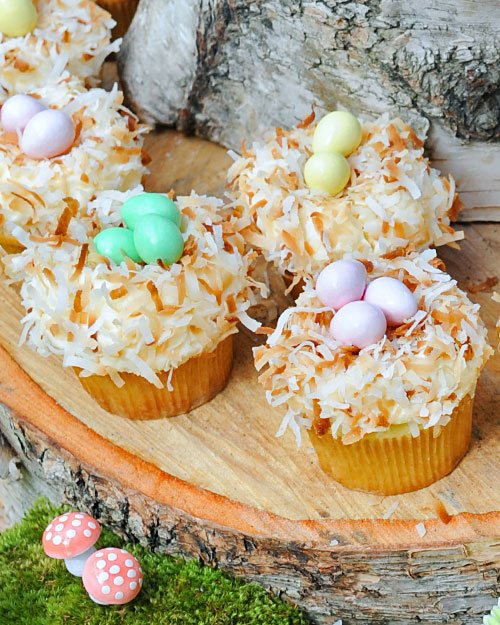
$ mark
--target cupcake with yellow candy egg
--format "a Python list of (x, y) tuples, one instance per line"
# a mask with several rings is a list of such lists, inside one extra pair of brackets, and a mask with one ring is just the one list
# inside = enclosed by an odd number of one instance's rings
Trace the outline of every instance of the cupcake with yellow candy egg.
[(358, 260), (350, 256), (327, 265), (314, 279), (308, 279), (295, 305), (280, 315), (275, 331), (270, 329), (266, 344), (255, 349), (255, 362), (270, 405), (287, 408), (280, 432), (290, 426), (300, 442), (302, 433), (306, 432), (317, 454), (321, 468), (339, 482), (350, 488), (387, 495), (397, 494), (422, 488), (450, 473), (466, 452), (470, 443), (473, 400), (478, 376), (492, 350), (486, 342), (486, 330), (478, 314), (478, 305), (472, 303), (443, 268), (433, 249), (393, 259)]
[(422, 140), (403, 121), (385, 116), (373, 123), (362, 123), (349, 112), (334, 111), (315, 124), (313, 114), (291, 130), (276, 129), (264, 142), (256, 142), (249, 148), (244, 148), (242, 156), (233, 155), (234, 161), (228, 173), (228, 194), (246, 240), (282, 273), (294, 276), (297, 283), (301, 277), (316, 273), (328, 263), (353, 252), (368, 258), (390, 257), (433, 246), (452, 244), (463, 237), (462, 233), (453, 231), (449, 221), (455, 217), (459, 207), (453, 179), (442, 178), (424, 156)]
[(34, 236), (54, 234), (62, 229), (70, 217), (85, 217), (88, 202), (95, 196), (96, 190), (114, 189), (122, 192), (139, 184), (147, 171), (143, 162), (143, 136), (146, 129), (123, 105), (123, 95), (116, 87), (110, 92), (98, 88), (87, 90), (77, 81), (62, 81), (24, 94), (15, 94), (4, 103), (0, 112), (0, 206), (0, 244), (9, 250), (21, 249), (21, 245), (11, 233), (19, 226)]
[(78, 231), (79, 241), (75, 237), (76, 227), (71, 222), (65, 235), (42, 240), (18, 233), (26, 248), (22, 253), (5, 257), (5, 270), (12, 281), (22, 281), (21, 298), (26, 311), (22, 340), (43, 355), (56, 354), (63, 357), (63, 366), (73, 368), (84, 387), (105, 410), (132, 419), (151, 419), (184, 413), (209, 400), (226, 386), (232, 366), (232, 339), (239, 321), (254, 329), (257, 325), (246, 312), (255, 301), (254, 290), (260, 287), (252, 277), (253, 252), (248, 251), (231, 215), (224, 211), (220, 200), (193, 194), (173, 200), (165, 195), (143, 193), (141, 188), (124, 194), (109, 191), (98, 194), (89, 212), (101, 226), (89, 234)]
[(92, 0), (3, 0), (0, 4), (0, 56), (2, 60), (2, 69), (0, 77), (0, 103), (12, 95), (33, 90), (71, 75), (80, 79), (89, 85), (95, 85), (103, 62), (110, 53), (119, 51), (119, 42), (110, 43), (111, 31), (115, 23), (109, 14)]

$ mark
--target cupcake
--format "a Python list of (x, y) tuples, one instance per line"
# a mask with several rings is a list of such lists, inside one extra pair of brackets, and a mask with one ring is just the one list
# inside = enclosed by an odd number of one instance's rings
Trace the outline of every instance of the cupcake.
[(95, 85), (103, 62), (110, 53), (118, 51), (119, 41), (110, 44), (111, 30), (115, 23), (107, 12), (95, 4), (94, 0), (39, 0), (34, 3), (30, 0), (3, 0), (0, 7), (0, 56), (2, 60), (2, 69), (0, 79), (0, 103), (15, 93), (31, 91), (70, 75), (81, 79), (89, 85)]
[(317, 453), (321, 468), (346, 487), (387, 495), (402, 493), (422, 488), (450, 473), (466, 452), (470, 441), (473, 397), (479, 374), (492, 349), (486, 344), (486, 330), (478, 315), (478, 305), (473, 304), (447, 273), (433, 249), (420, 253), (388, 260), (359, 261), (348, 258), (331, 263), (313, 280), (308, 280), (295, 305), (280, 316), (275, 330), (270, 332), (266, 344), (255, 349), (255, 363), (258, 370), (268, 367), (259, 377), (271, 406), (287, 406), (280, 433), (290, 426), (299, 442), (304, 429)]
[(147, 129), (122, 105), (123, 95), (116, 87), (110, 92), (99, 89), (84, 90), (78, 82), (64, 82), (14, 96), (5, 102), (0, 113), (0, 148), (2, 155), (0, 162), (0, 243), (11, 250), (19, 249), (19, 243), (12, 235), (12, 231), (17, 225), (34, 235), (44, 236), (61, 228), (69, 217), (82, 217), (87, 209), (87, 204), (95, 195), (96, 190), (116, 189), (125, 190), (139, 184), (147, 170), (143, 164), (143, 135)]
[(442, 178), (424, 156), (423, 142), (403, 121), (385, 116), (374, 123), (361, 124), (352, 114), (336, 110), (314, 125), (314, 113), (292, 130), (277, 129), (262, 143), (254, 143), (250, 149), (243, 148), (241, 158), (233, 153), (234, 162), (228, 173), (228, 194), (246, 240), (282, 273), (292, 275), (297, 283), (301, 277), (318, 272), (329, 262), (342, 258), (346, 254), (355, 253), (368, 258), (391, 257), (433, 246), (452, 244), (463, 237), (463, 233), (454, 231), (449, 221), (456, 217), (459, 207), (453, 179)]
[(232, 360), (232, 338), (240, 321), (254, 330), (257, 325), (245, 312), (254, 302), (253, 290), (257, 286), (250, 273), (254, 253), (246, 250), (242, 236), (236, 231), (234, 219), (223, 212), (220, 200), (194, 195), (178, 198), (176, 204), (166, 195), (142, 194), (137, 190), (125, 195), (103, 193), (96, 200), (101, 206), (93, 206), (96, 217), (120, 210), (124, 226), (106, 227), (75, 241), (72, 224), (64, 236), (35, 239), (25, 232), (23, 243), (26, 248), (21, 254), (5, 257), (5, 268), (12, 281), (22, 280), (21, 297), (27, 312), (21, 339), (43, 355), (56, 354), (63, 356), (63, 366), (74, 368), (84, 388), (108, 411), (132, 419), (147, 419), (171, 416), (186, 412), (210, 399), (224, 388), (229, 377)]

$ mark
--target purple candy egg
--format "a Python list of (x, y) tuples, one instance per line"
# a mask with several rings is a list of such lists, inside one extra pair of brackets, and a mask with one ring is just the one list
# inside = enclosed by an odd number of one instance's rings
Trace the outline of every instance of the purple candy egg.
[(1, 109), (0, 119), (3, 129), (7, 132), (23, 132), (30, 120), (37, 114), (47, 109), (40, 101), (30, 96), (21, 94), (17, 94), (6, 100)]
[(318, 297), (323, 304), (338, 311), (344, 305), (362, 298), (366, 285), (367, 277), (367, 273), (363, 264), (357, 260), (343, 259), (334, 262), (325, 267), (320, 273), (316, 282), (316, 292)]
[(73, 143), (75, 138), (75, 129), (71, 118), (62, 111), (53, 109), (48, 109), (39, 113), (32, 118), (27, 125), (24, 131), (21, 142), (21, 148), (24, 153), (31, 158), (37, 160), (55, 157), (61, 155), (69, 149)]
[(376, 343), (384, 336), (387, 326), (385, 317), (382, 311), (378, 307), (363, 301), (355, 301), (347, 304), (338, 311), (333, 318), (330, 325), (330, 334), (336, 341), (343, 345), (363, 348)]
[(388, 325), (393, 326), (399, 325), (414, 316), (418, 309), (418, 305), (415, 297), (405, 284), (399, 280), (391, 277), (380, 277), (369, 283), (366, 289), (364, 297), (364, 301), (379, 307), (383, 312), (386, 318)]

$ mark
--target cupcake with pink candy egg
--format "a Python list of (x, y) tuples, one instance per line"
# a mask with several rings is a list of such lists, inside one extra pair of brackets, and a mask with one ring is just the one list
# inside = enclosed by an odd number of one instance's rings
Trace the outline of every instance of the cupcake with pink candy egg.
[(478, 314), (479, 306), (471, 302), (445, 270), (433, 249), (390, 260), (343, 258), (328, 265), (313, 278), (306, 280), (304, 289), (293, 307), (281, 314), (275, 330), (269, 329), (267, 343), (254, 349), (255, 362), (270, 405), (286, 408), (280, 433), (291, 427), (300, 444), (302, 433), (306, 432), (317, 454), (321, 468), (339, 482), (350, 488), (387, 495), (397, 494), (422, 488), (450, 473), (467, 451), (470, 442), (473, 400), (478, 376), (492, 350), (486, 342), (486, 330)]
[(0, 164), (0, 244), (10, 251), (17, 251), (25, 247), (18, 238), (26, 236), (46, 237), (66, 235), (68, 223), (75, 217), (79, 232), (72, 233), (79, 238), (93, 226), (87, 220), (87, 204), (95, 198), (95, 192), (110, 189), (124, 191), (139, 184), (146, 170), (143, 164), (143, 135), (146, 129), (122, 104), (123, 96), (115, 87), (110, 93), (100, 89), (85, 90), (79, 81), (62, 81), (46, 87), (14, 95), (5, 101), (0, 111), (0, 146), (2, 153)]

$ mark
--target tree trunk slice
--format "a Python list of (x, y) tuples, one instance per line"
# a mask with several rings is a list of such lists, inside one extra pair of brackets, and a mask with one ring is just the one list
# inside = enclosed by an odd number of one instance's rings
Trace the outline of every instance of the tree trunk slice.
[(340, 107), (371, 119), (387, 112), (409, 121), (419, 133), (430, 129), (428, 147), (442, 170), (454, 172), (462, 190), (462, 199), (467, 208), (498, 206), (500, 183), (498, 173), (500, 129), (498, 63), (500, 52), (500, 17), (497, 0), (471, 0), (408, 2), (397, 0), (328, 1), (262, 0), (142, 0), (118, 57), (124, 89), (133, 108), (149, 122), (171, 125), (238, 150), (242, 140), (252, 142), (274, 126), (291, 127), (314, 108), (318, 114)]
[[(497, 355), (486, 367), (476, 392), (473, 440), (470, 452), (451, 475), (423, 490), (399, 496), (382, 498), (345, 489), (322, 473), (306, 441), (298, 451), (291, 435), (275, 438), (282, 414), (268, 406), (257, 382), (250, 351), (256, 339), (244, 331), (235, 337), (235, 366), (227, 388), (212, 401), (187, 415), (156, 421), (130, 421), (105, 413), (84, 391), (71, 370), (63, 369), (57, 357), (44, 359), (18, 344), (22, 311), (16, 292), (2, 284), (0, 290), (3, 304), (0, 325), (0, 429), (35, 481), (46, 480), (52, 498), (69, 500), (73, 506), (90, 511), (119, 532), (158, 551), (194, 557), (270, 587), (303, 607), (317, 623), (328, 625), (338, 617), (348, 624), (413, 625), (417, 615), (422, 622), (476, 625), (493, 604), (499, 592), (500, 554), (500, 493), (497, 476), (500, 445), (498, 425), (498, 396), (500, 362)], [(153, 170), (147, 184), (149, 190), (166, 190), (173, 186), (177, 191), (222, 192), (226, 156), (221, 148), (168, 131), (151, 137), (148, 144)], [(499, 311), (486, 288), (492, 285), (498, 268), (500, 234), (495, 226), (465, 225), (467, 237), (460, 252), (449, 248), (441, 252), (450, 270), (483, 306), (483, 316), (496, 343), (494, 327)]]

